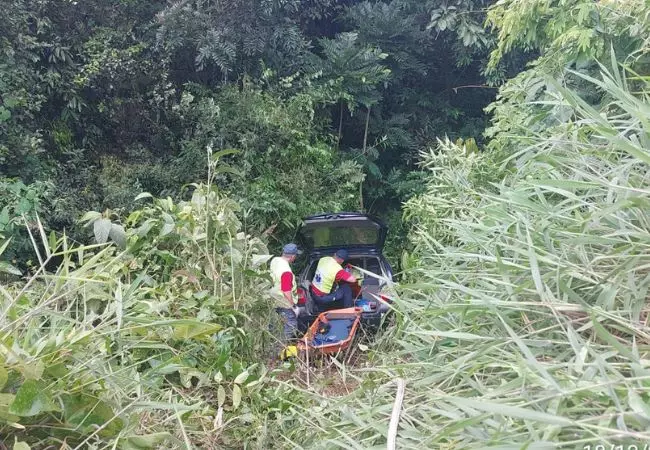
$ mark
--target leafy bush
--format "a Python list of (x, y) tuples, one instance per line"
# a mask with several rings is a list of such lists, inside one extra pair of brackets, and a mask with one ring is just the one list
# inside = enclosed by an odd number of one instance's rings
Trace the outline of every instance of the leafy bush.
[[(433, 248), (440, 245), (453, 244), (457, 237), (456, 230), (450, 225), (450, 221), (462, 218), (476, 209), (481, 202), (483, 197), (491, 191), (491, 183), (495, 183), (505, 175), (506, 171), (498, 166), (493, 153), (483, 152), (462, 143), (454, 143), (447, 138), (438, 141), (438, 147), (421, 153), (423, 161), (421, 165), (429, 174), (429, 181), (425, 183), (425, 193), (411, 198), (404, 206), (404, 220), (411, 225), (411, 235), (417, 247)], [(470, 188), (474, 186), (479, 186), (487, 191), (480, 195)], [(416, 237), (419, 233), (424, 233), (421, 240)], [(433, 241), (428, 240), (426, 236), (434, 237)]]
[(171, 173), (175, 184), (190, 183), (205, 176), (206, 148), (214, 149), (215, 154), (219, 151), (234, 149), (238, 151), (222, 157), (232, 168), (215, 174), (215, 182), (234, 199), (241, 203), (248, 229), (259, 233), (270, 227), (277, 227), (274, 235), (280, 239), (293, 235), (300, 218), (318, 212), (354, 209), (358, 203), (357, 190), (364, 177), (361, 167), (352, 161), (346, 160), (334, 149), (332, 139), (315, 118), (316, 100), (307, 94), (292, 95), (285, 99), (278, 95), (266, 92), (256, 85), (248, 85), (242, 90), (227, 86), (214, 95), (205, 95), (194, 88), (188, 90), (180, 103), (177, 113), (184, 123), (188, 124), (181, 154), (172, 162)]
[[(13, 179), (0, 178), (0, 239), (5, 240), (7, 246), (4, 250), (4, 260), (10, 260), (14, 265), (23, 266), (30, 263), (30, 259), (27, 255), (31, 254), (32, 245), (26, 227), (37, 228), (36, 224), (39, 220), (38, 215), (43, 213), (43, 203), (48, 203), (52, 187), (51, 183), (38, 181), (26, 186), (22, 181)], [(20, 274), (19, 270), (8, 265), (2, 266), (0, 262), (0, 272), (9, 272), (15, 275)]]
[(66, 235), (43, 242), (43, 267), (52, 259), (61, 261), (54, 274), (41, 269), (27, 282), (0, 287), (0, 434), (2, 443), (12, 446), (14, 437), (40, 449), (65, 440), (69, 446), (113, 446), (120, 449), (151, 448), (158, 444), (171, 448), (213, 437), (213, 446), (230, 440), (229, 431), (217, 436), (231, 413), (235, 422), (249, 411), (248, 398), (265, 398), (267, 370), (259, 361), (272, 338), (259, 330), (268, 329), (272, 316), (264, 293), (268, 286), (267, 277), (259, 271), (259, 259), (268, 252), (262, 242), (241, 232), (234, 203), (205, 185), (195, 185), (191, 200), (178, 203), (142, 195), (138, 201), (148, 203), (128, 216), (122, 224), (112, 213), (87, 213), (84, 221), (92, 227), (97, 244), (81, 246), (71, 245)]

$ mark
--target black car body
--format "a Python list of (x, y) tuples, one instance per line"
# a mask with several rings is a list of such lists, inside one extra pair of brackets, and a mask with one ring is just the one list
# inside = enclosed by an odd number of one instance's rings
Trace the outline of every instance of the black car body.
[[(323, 309), (314, 302), (310, 294), (310, 287), (319, 259), (325, 256), (331, 256), (339, 249), (348, 250), (349, 258), (343, 265), (351, 264), (364, 270), (360, 288), (362, 298), (371, 300), (362, 314), (362, 325), (376, 327), (380, 324), (382, 315), (389, 309), (386, 304), (390, 299), (386, 293), (393, 281), (393, 274), (391, 266), (382, 253), (387, 234), (387, 227), (379, 219), (365, 214), (350, 212), (340, 212), (315, 215), (304, 218), (302, 226), (299, 231), (299, 243), (305, 250), (306, 257), (305, 266), (298, 276), (300, 314), (298, 318), (300, 332), (304, 332)], [(377, 275), (372, 277), (369, 273)]]

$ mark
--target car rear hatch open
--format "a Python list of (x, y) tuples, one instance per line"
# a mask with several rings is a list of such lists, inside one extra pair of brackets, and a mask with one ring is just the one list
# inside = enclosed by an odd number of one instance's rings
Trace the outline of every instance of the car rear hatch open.
[(302, 245), (314, 252), (320, 253), (340, 249), (355, 250), (367, 252), (367, 251), (380, 253), (383, 249), (387, 233), (387, 228), (380, 220), (368, 215), (357, 213), (344, 213), (332, 213), (310, 216), (303, 219), (303, 225), (299, 231)]

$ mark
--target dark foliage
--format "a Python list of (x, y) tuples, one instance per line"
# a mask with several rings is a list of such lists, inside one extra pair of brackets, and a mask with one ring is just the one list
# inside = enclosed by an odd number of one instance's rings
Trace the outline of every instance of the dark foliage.
[(134, 196), (143, 191), (180, 198), (185, 184), (205, 179), (207, 150), (237, 149), (223, 161), (238, 172), (226, 170), (216, 178), (218, 186), (243, 202), (247, 225), (260, 230), (274, 227), (276, 239), (288, 238), (301, 215), (329, 209), (367, 209), (389, 217), (417, 188), (418, 175), (401, 176), (416, 170), (417, 153), (437, 136), (480, 139), (485, 123), (483, 109), (495, 95), (480, 73), (493, 42), (483, 27), (485, 1), (467, 0), (446, 3), (399, 0), (373, 2), (350, 0), (266, 0), (151, 2), (135, 1), (37, 2), (1, 0), (0, 5), (6, 13), (0, 17), (0, 175), (9, 183), (50, 182), (50, 189), (39, 191), (42, 219), (48, 229), (75, 231), (78, 219), (86, 210), (131, 210)]

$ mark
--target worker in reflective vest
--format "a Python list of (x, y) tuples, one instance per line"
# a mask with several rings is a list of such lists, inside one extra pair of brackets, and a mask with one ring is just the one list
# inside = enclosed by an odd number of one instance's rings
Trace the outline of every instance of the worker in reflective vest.
[(329, 309), (333, 309), (337, 307), (349, 308), (354, 306), (352, 287), (347, 283), (356, 283), (357, 280), (355, 276), (343, 269), (342, 265), (348, 258), (348, 251), (341, 249), (336, 252), (333, 256), (326, 256), (321, 258), (317, 266), (315, 274), (311, 284), (311, 289), (312, 297), (319, 306)]
[(288, 341), (294, 338), (297, 327), (297, 286), (295, 277), (290, 266), (301, 252), (298, 248), (296, 244), (291, 243), (284, 245), (282, 255), (271, 259), (269, 267), (273, 281), (273, 285), (270, 292), (272, 298), (274, 299), (276, 312), (280, 315), (284, 323), (284, 337)]

